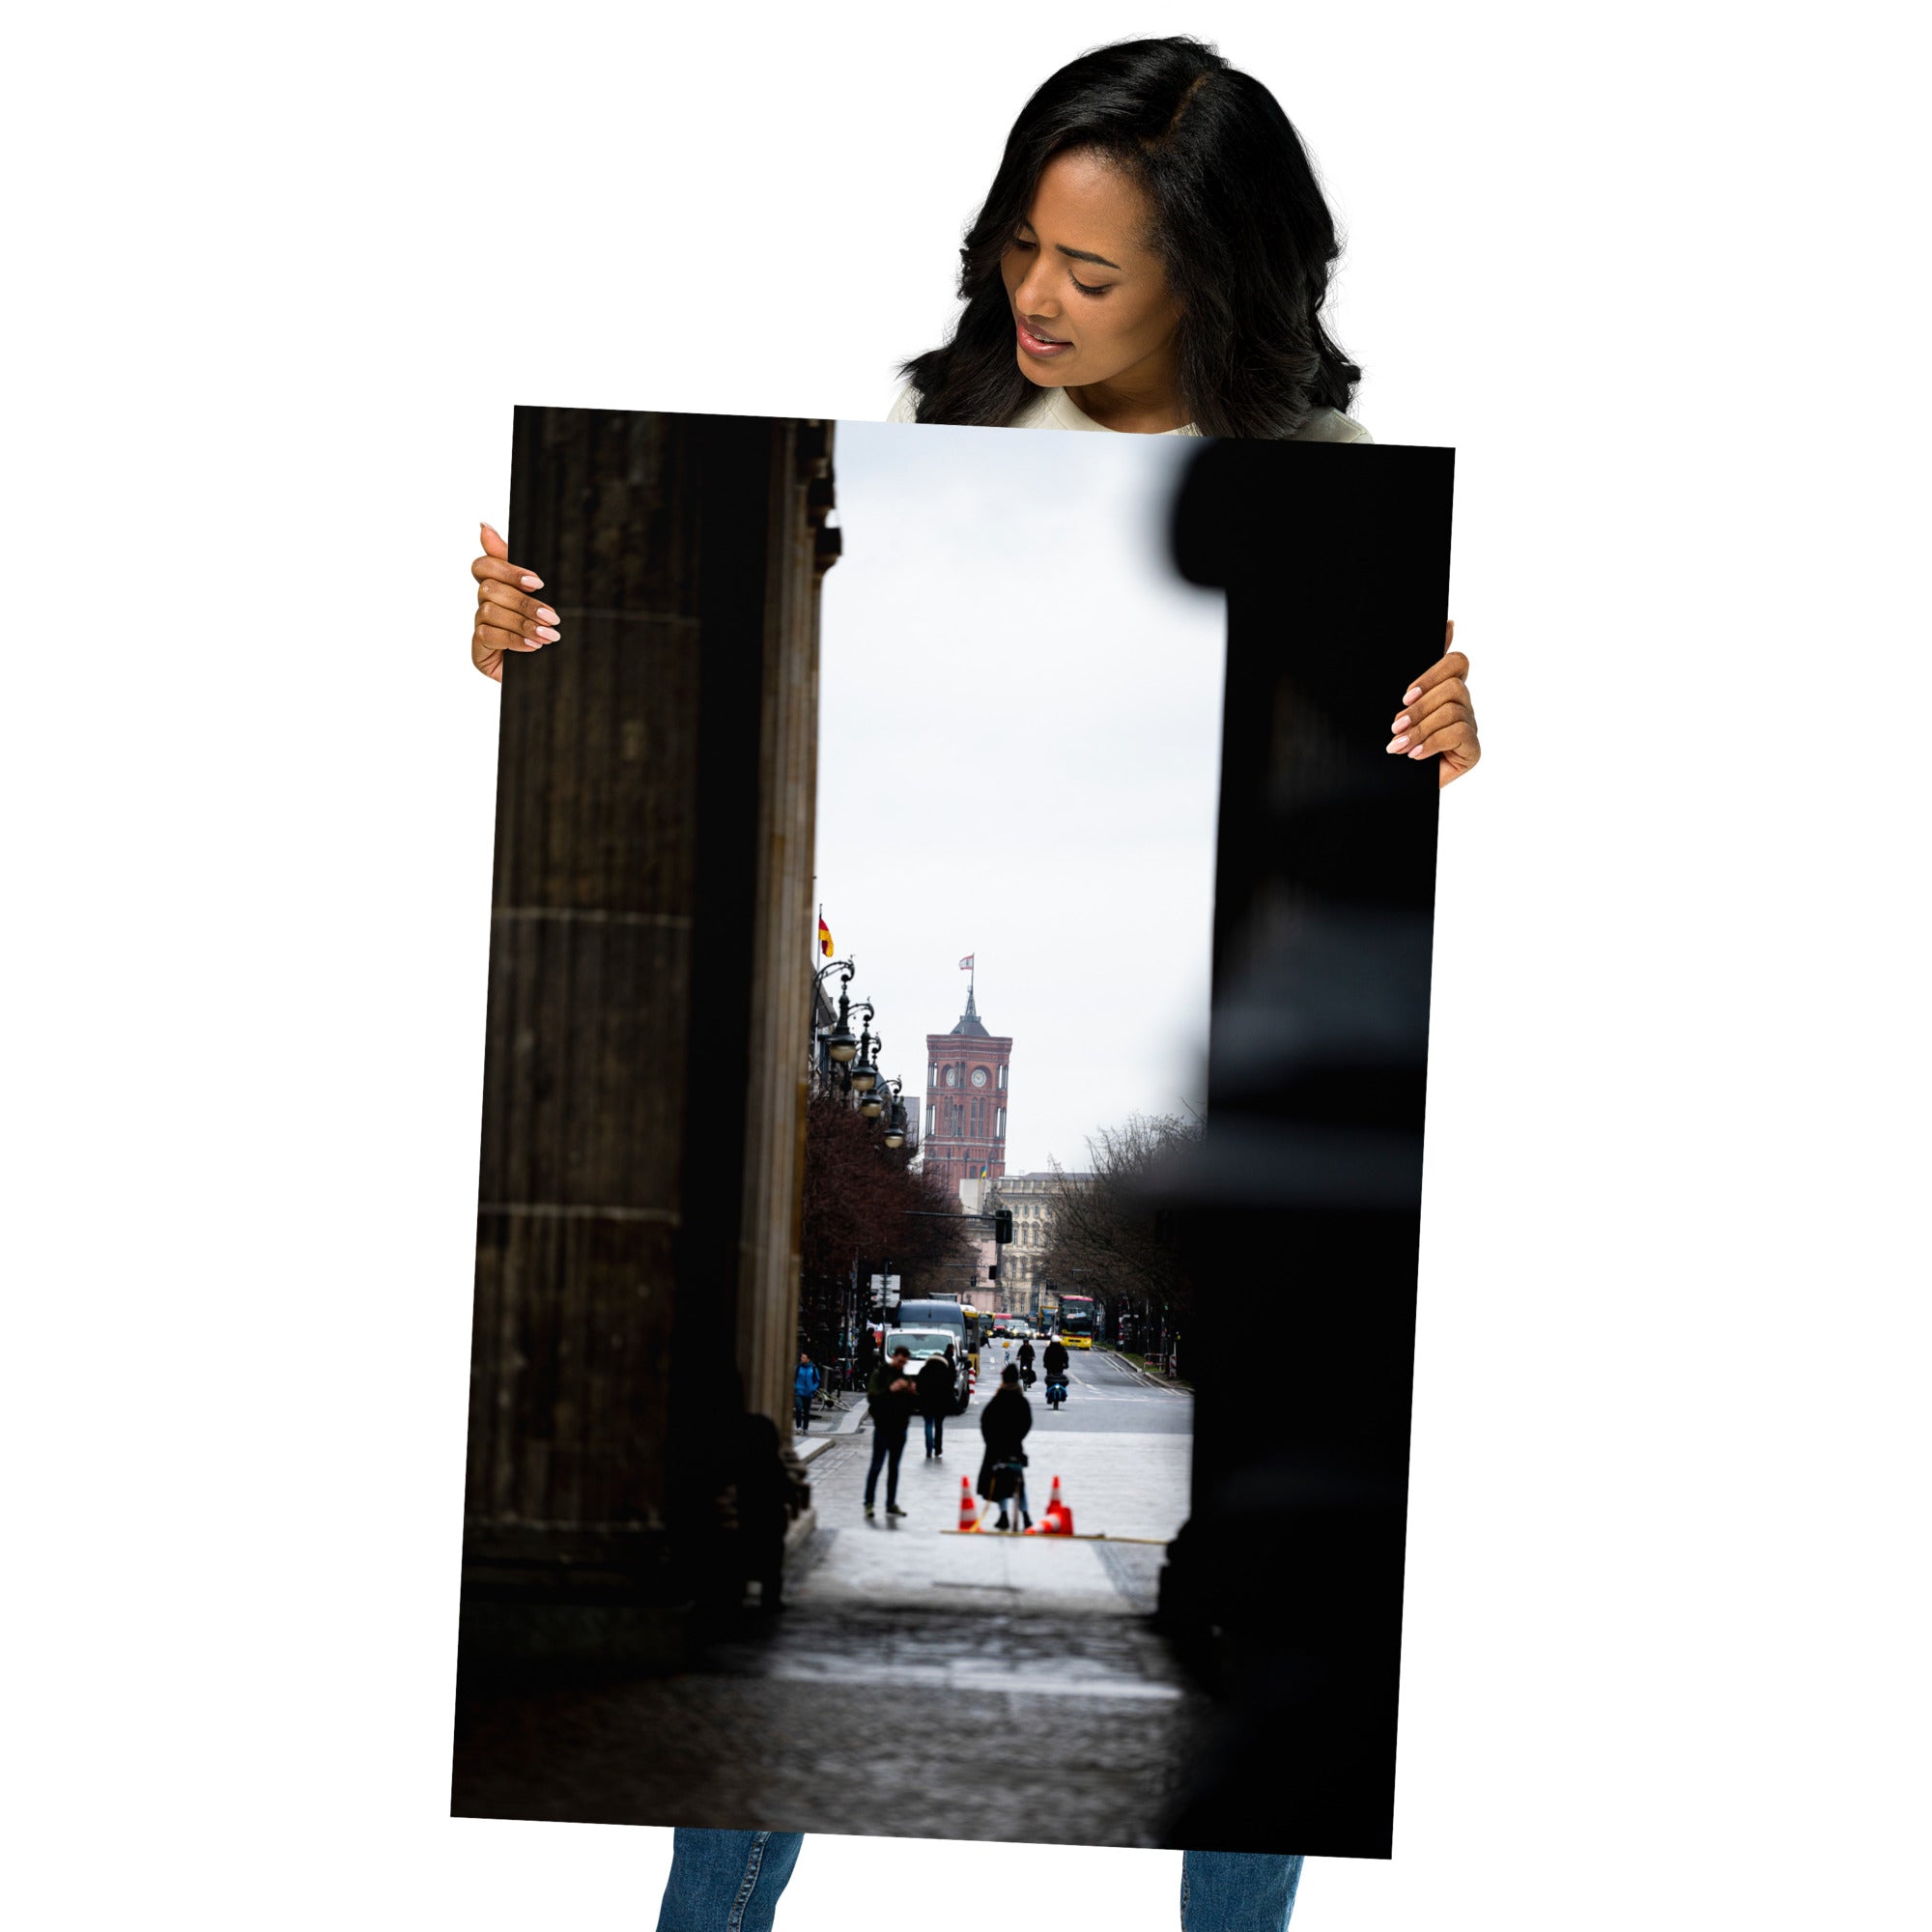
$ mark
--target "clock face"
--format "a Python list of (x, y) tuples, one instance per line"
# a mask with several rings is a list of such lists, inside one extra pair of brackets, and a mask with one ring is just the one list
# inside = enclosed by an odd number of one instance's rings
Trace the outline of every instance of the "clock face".
[(950, 1065), (945, 1068), (943, 1077), (945, 1085), (950, 1088), (957, 1085), (957, 1071), (956, 1067)]
[(971, 1084), (976, 1088), (984, 1088), (988, 1080), (987, 1070), (983, 1067), (975, 1067), (971, 1074)]

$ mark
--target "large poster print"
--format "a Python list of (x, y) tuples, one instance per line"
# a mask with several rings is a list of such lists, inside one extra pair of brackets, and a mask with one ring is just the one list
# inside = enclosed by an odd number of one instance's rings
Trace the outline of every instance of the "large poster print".
[(1436, 774), (1385, 749), (1407, 682), (1442, 650), (1453, 459), (1443, 451), (524, 408), (517, 412), (510, 542), (560, 616), (561, 639), (504, 667), (452, 1807), (459, 1815), (1387, 1857), (1392, 1814), (1435, 863)]

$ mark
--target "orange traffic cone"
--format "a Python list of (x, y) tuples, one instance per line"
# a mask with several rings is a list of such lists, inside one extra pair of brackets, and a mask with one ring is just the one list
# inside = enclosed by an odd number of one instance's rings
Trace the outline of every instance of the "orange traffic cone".
[(975, 1532), (978, 1528), (978, 1521), (972, 1496), (969, 1478), (962, 1476), (958, 1524), (959, 1533)]
[(1046, 1520), (1053, 1526), (1050, 1533), (1070, 1536), (1074, 1533), (1073, 1516), (1070, 1509), (1062, 1498), (1060, 1479), (1057, 1475), (1053, 1478)]

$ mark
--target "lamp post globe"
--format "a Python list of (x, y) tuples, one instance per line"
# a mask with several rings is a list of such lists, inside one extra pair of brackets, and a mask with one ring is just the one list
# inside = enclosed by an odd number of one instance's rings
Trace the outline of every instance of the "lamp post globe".
[(875, 1041), (869, 1030), (870, 1010), (867, 1007), (867, 1023), (859, 1042), (857, 1057), (851, 1067), (851, 1086), (855, 1092), (869, 1095), (878, 1085), (878, 1073), (874, 1055), (877, 1047), (883, 1041)]

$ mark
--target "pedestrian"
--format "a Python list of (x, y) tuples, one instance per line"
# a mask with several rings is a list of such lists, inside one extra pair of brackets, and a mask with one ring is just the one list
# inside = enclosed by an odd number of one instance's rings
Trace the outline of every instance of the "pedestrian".
[(948, 1344), (943, 1354), (929, 1357), (922, 1367), (916, 1379), (918, 1406), (923, 1424), (926, 1456), (928, 1460), (943, 1456), (943, 1431), (946, 1418), (952, 1411), (954, 1400), (956, 1380), (952, 1345)]
[(896, 1484), (912, 1413), (917, 1402), (916, 1384), (905, 1373), (911, 1350), (902, 1345), (893, 1350), (889, 1359), (874, 1371), (867, 1388), (868, 1406), (873, 1424), (873, 1445), (865, 1489), (865, 1516), (873, 1518), (877, 1481), (882, 1464), (887, 1468), (887, 1517), (904, 1517), (907, 1513), (896, 1504)]
[(1032, 1407), (1020, 1386), (1018, 1369), (1009, 1365), (1002, 1371), (1001, 1387), (987, 1405), (980, 1422), (985, 1448), (976, 1492), (1000, 1506), (995, 1529), (1010, 1528), (1009, 1501), (1017, 1509), (1022, 1528), (1032, 1528), (1024, 1483), (1025, 1453), (1022, 1444), (1032, 1425)]
[(794, 1381), (794, 1426), (802, 1433), (809, 1433), (812, 1401), (822, 1383), (822, 1377), (809, 1350), (801, 1350)]
[(744, 1582), (758, 1583), (761, 1612), (772, 1613), (782, 1609), (782, 1574), (785, 1544), (795, 1494), (790, 1474), (783, 1460), (776, 1424), (766, 1415), (753, 1412), (740, 1418), (732, 1474), (740, 1558), (736, 1571), (741, 1604)]

